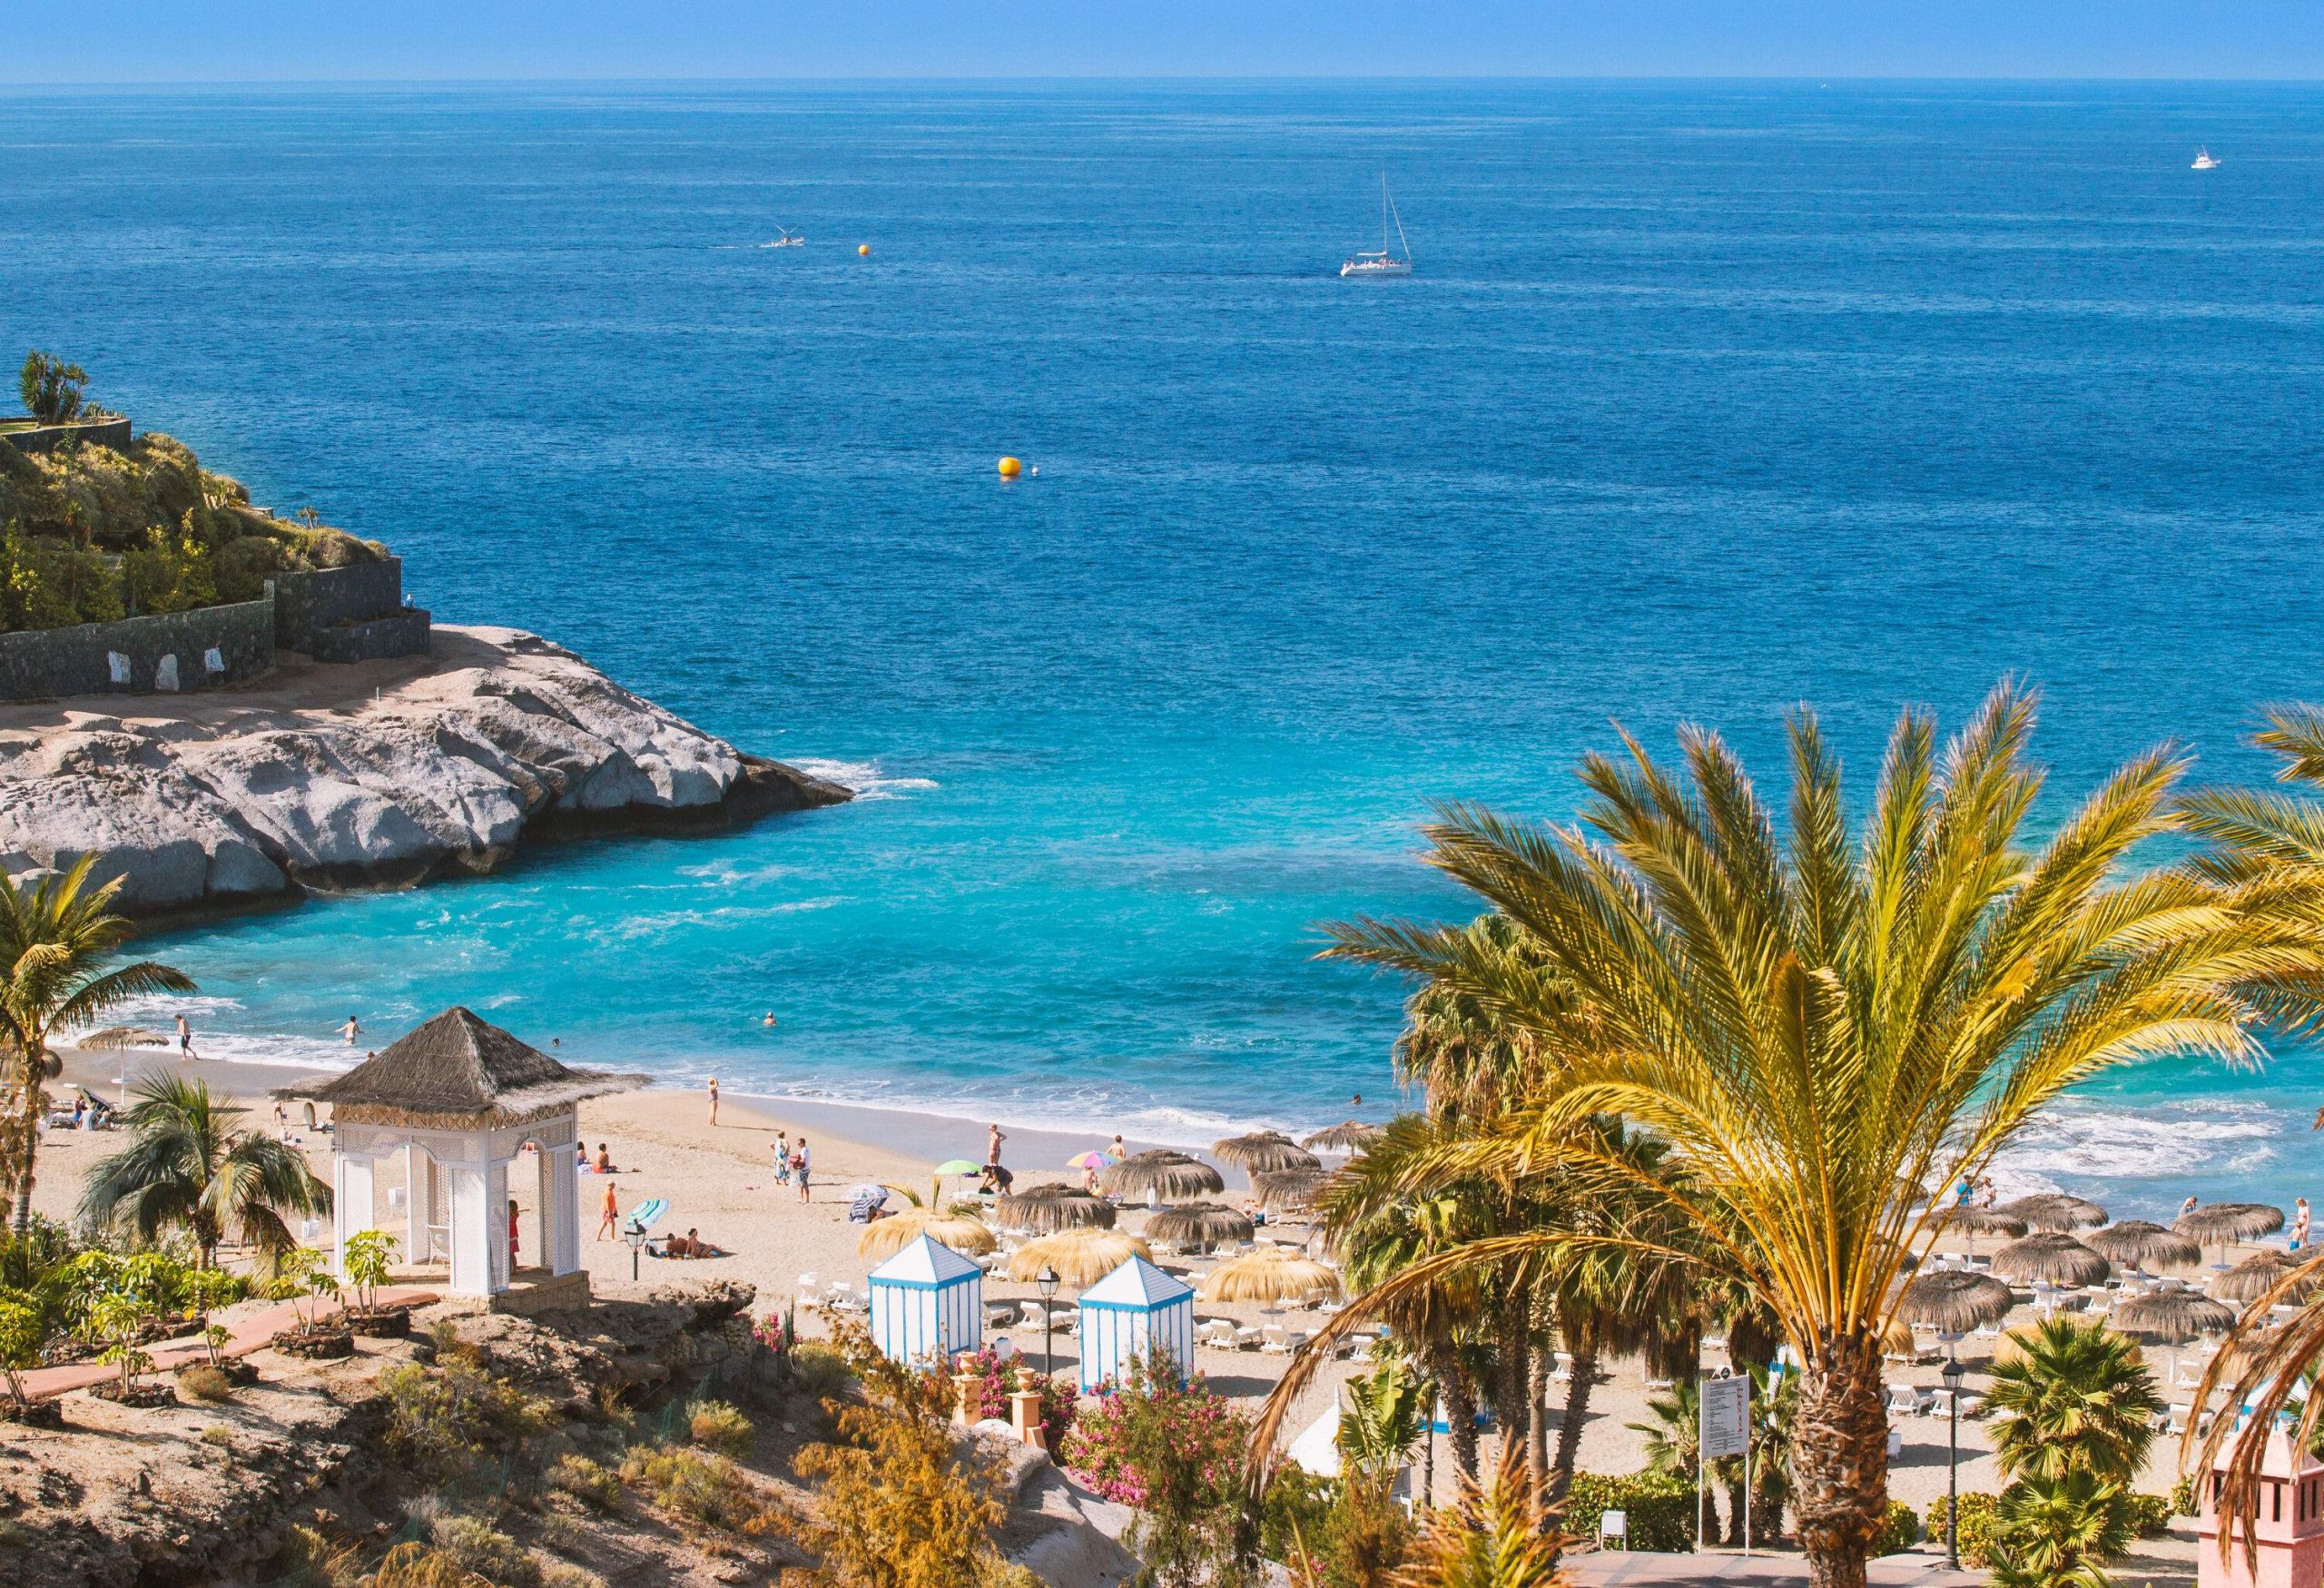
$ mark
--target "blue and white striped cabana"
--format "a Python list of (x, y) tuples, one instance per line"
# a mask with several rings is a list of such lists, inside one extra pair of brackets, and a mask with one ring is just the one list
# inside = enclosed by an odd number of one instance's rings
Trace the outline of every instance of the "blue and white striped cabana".
[(1190, 1287), (1135, 1255), (1080, 1297), (1079, 1387), (1088, 1394), (1109, 1379), (1127, 1381), (1132, 1365), (1158, 1351), (1174, 1360), (1181, 1379), (1192, 1375), (1194, 1365), (1194, 1291)]
[(981, 1341), (981, 1270), (971, 1261), (923, 1234), (872, 1271), (868, 1279), (870, 1327), (876, 1346), (891, 1359), (908, 1363), (926, 1356), (944, 1360), (955, 1353), (979, 1350)]

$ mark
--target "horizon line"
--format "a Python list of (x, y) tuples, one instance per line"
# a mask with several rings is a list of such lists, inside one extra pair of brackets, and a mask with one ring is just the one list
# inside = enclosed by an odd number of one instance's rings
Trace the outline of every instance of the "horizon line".
[(664, 86), (799, 86), (1150, 84), (1157, 85), (1382, 84), (1730, 84), (1775, 85), (1995, 84), (2307, 86), (2324, 83), (2324, 75), (2295, 76), (2147, 74), (2020, 74), (2004, 73), (1932, 75), (1839, 72), (1777, 74), (1699, 73), (1643, 74), (1580, 72), (1566, 74), (959, 74), (751, 75), (700, 74), (606, 76), (281, 76), (277, 77), (107, 79), (0, 77), (0, 91), (28, 89), (117, 90), (304, 88), (444, 88)]

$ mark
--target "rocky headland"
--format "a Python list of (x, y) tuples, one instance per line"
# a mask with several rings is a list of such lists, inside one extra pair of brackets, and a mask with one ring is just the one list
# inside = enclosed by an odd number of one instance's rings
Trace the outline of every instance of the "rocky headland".
[(783, 764), (750, 755), (614, 683), (576, 654), (513, 628), (437, 626), (428, 656), (330, 666), (287, 656), (274, 672), (247, 686), (191, 695), (97, 696), (0, 707), (0, 867), (19, 881), (97, 853), (97, 873), (123, 878), (118, 907), (138, 917), (245, 908), (315, 893), (404, 886), (448, 871), (490, 872), (525, 838), (621, 832), (704, 833), (733, 829), (767, 814), (845, 802), (852, 791)]

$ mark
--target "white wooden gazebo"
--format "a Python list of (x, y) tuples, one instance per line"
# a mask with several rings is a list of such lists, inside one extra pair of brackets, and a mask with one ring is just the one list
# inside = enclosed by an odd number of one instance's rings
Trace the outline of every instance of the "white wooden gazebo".
[[(643, 1084), (644, 1077), (572, 1069), (457, 1005), (419, 1026), (350, 1071), (322, 1083), (285, 1088), (282, 1094), (331, 1105), (336, 1271), (342, 1272), (348, 1238), (379, 1224), (375, 1183), (379, 1161), (400, 1152), (407, 1190), (399, 1236), (403, 1267), (446, 1268), (448, 1296), (494, 1303), (521, 1283), (528, 1310), (573, 1305), (587, 1297), (587, 1277), (580, 1267), (577, 1103)], [(509, 1228), (510, 1171), (528, 1156), (537, 1177), (538, 1260), (520, 1275)]]

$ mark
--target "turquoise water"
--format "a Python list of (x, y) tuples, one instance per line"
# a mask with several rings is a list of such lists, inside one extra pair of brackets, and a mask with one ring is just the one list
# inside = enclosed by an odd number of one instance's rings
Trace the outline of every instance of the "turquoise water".
[[(2312, 576), (2324, 354), (2324, 90), (2275, 86), (1711, 85), (727, 88), (25, 94), (0, 100), (0, 346), (54, 346), (94, 370), (97, 394), (291, 506), (393, 542), (439, 619), (533, 626), (740, 745), (837, 773), (867, 797), (729, 839), (544, 848), (502, 875), (173, 933), (157, 946), (202, 979), (210, 1051), (324, 1057), (350, 1009), (379, 1040), (457, 1000), (568, 1052), (683, 1080), (1205, 1140), (1228, 1120), (1310, 1124), (1385, 1106), (1399, 988), (1309, 959), (1322, 918), (1462, 908), (1410, 859), (1434, 796), (1563, 814), (1573, 758), (1620, 721), (1658, 742), (1686, 715), (1718, 724), (1771, 770), (1784, 706), (1817, 702), (1861, 775), (1900, 702), (1962, 713), (2004, 671), (2046, 686), (2043, 749), (2066, 792), (2154, 739), (2181, 736), (2222, 777), (2265, 770), (2240, 741), (2260, 700), (2317, 695), (2324, 597)], [(2231, 1186), (2283, 1198), (2305, 1188), (2324, 1064), (2293, 1053), (2257, 1076), (2176, 1062), (2115, 1075), (2062, 1110), (2011, 1170), (2144, 1211)], [(1374, 242), (1386, 168), (1420, 267), (1406, 281), (1341, 282), (1338, 260)], [(1038, 479), (997, 481), (1003, 451), (1039, 466)]]

